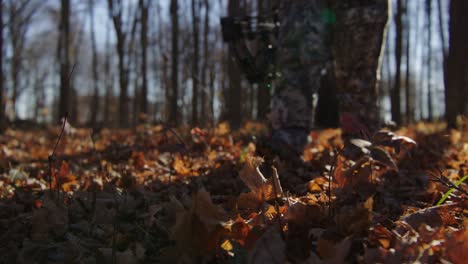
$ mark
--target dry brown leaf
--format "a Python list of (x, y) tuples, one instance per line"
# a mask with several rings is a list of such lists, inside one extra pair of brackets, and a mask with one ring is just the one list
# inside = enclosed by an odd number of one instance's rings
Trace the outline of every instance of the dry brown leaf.
[(34, 240), (44, 240), (48, 239), (50, 234), (58, 235), (62, 235), (66, 232), (68, 225), (68, 211), (64, 206), (58, 205), (56, 201), (50, 198), (49, 194), (46, 194), (44, 198), (42, 203), (42, 207), (34, 211), (31, 222), (32, 223), (31, 238)]
[(302, 224), (321, 223), (326, 215), (326, 213), (320, 205), (316, 204), (306, 204), (300, 201), (295, 201), (290, 205), (286, 214), (286, 218), (289, 222), (293, 222), (297, 224)]
[(345, 235), (360, 235), (365, 234), (370, 226), (372, 217), (372, 206), (373, 200), (371, 196), (366, 202), (359, 204), (355, 206), (343, 206), (337, 213), (335, 217), (335, 221), (340, 232)]
[(457, 206), (456, 204), (442, 204), (444, 205), (430, 207), (422, 209), (404, 216), (399, 220), (404, 221), (410, 225), (414, 229), (418, 229), (421, 224), (425, 223), (432, 227), (432, 228), (439, 227), (443, 224), (443, 220), (441, 216), (441, 213), (450, 209)]
[(191, 207), (187, 210), (183, 209), (179, 202), (176, 200), (172, 202), (174, 205), (176, 213), (175, 225), (171, 228), (171, 239), (176, 240), (176, 246), (180, 252), (184, 252), (187, 256), (192, 257), (200, 256), (206, 253), (212, 246), (208, 242), (212, 236), (211, 234), (220, 223), (227, 220), (227, 214), (218, 206), (214, 205), (209, 194), (205, 189), (201, 189), (194, 195), (191, 203)]
[(178, 155), (176, 155), (174, 159), (173, 166), (174, 170), (178, 173), (177, 174), (184, 176), (188, 176), (191, 175), (191, 169), (186, 166), (184, 160)]
[(370, 229), (369, 238), (370, 243), (376, 244), (386, 249), (390, 247), (393, 236), (391, 232), (386, 228), (379, 224)]
[(258, 157), (254, 157), (247, 155), (245, 158), (245, 162), (243, 167), (241, 171), (239, 172), (239, 176), (249, 189), (254, 192), (261, 192), (264, 188), (268, 181), (259, 170), (258, 167), (263, 163), (263, 159)]
[(267, 180), (260, 171), (259, 167), (263, 161), (263, 159), (248, 155), (244, 158), (246, 159), (243, 169), (239, 172), (239, 176), (251, 191), (251, 193), (247, 194), (242, 194), (239, 198), (238, 202), (240, 207), (247, 208), (256, 208), (260, 204), (275, 197), (275, 192), (277, 196), (282, 196), (282, 188), (280, 184), (279, 179), (275, 168), (273, 174), (274, 172), (273, 180)]
[(317, 251), (319, 255), (324, 261), (324, 263), (331, 264), (335, 264), (346, 263), (345, 259), (348, 255), (350, 253), (351, 243), (352, 242), (350, 237), (348, 237), (336, 244), (332, 241), (322, 238), (318, 239)]
[(447, 235), (446, 251), (448, 257), (453, 263), (458, 264), (466, 263), (468, 259), (468, 229), (464, 229), (455, 232), (450, 235)]
[(195, 196), (192, 202), (192, 206), (194, 206), (194, 212), (198, 215), (200, 219), (210, 230), (221, 222), (227, 221), (228, 219), (227, 213), (219, 206), (213, 204), (210, 194), (204, 189), (199, 190)]
[(178, 249), (182, 252), (184, 252), (193, 257), (202, 255), (204, 253), (207, 246), (205, 243), (209, 240), (209, 233), (206, 227), (200, 219), (192, 210), (177, 213), (175, 226), (171, 230), (171, 239), (175, 240)]
[(249, 252), (248, 259), (248, 263), (255, 264), (267, 264), (282, 263), (286, 263), (286, 245), (280, 234), (279, 227), (276, 225), (272, 225), (274, 226), (269, 227), (267, 231), (258, 239), (253, 249)]

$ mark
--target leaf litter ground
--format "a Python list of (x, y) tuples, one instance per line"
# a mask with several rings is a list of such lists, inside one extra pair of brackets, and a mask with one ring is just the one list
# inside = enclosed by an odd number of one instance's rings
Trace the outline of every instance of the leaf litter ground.
[(403, 128), (396, 132), (382, 131), (365, 140), (353, 140), (344, 147), (339, 130), (330, 129), (310, 132), (311, 143), (306, 147), (301, 160), (292, 158), (288, 150), (275, 156), (265, 144), (251, 136), (264, 134), (264, 127), (251, 123), (238, 131), (231, 131), (225, 123), (212, 130), (181, 129), (177, 132), (164, 126), (140, 126), (132, 130), (102, 130), (94, 133), (88, 129), (67, 128), (53, 156), (49, 156), (61, 132), (59, 127), (36, 131), (7, 130), (0, 138), (0, 216), (0, 263), (415, 263), (464, 263), (468, 257), (467, 184), (460, 180), (468, 173), (468, 132), (441, 130), (440, 125), (426, 124)]

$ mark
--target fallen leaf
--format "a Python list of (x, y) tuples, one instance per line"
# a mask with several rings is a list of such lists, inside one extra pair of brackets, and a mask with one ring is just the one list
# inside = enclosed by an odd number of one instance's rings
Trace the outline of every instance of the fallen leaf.
[(265, 233), (258, 239), (253, 249), (249, 252), (248, 259), (248, 263), (257, 264), (286, 263), (286, 255), (285, 251), (286, 249), (286, 245), (280, 234), (278, 225), (274, 225), (269, 227)]

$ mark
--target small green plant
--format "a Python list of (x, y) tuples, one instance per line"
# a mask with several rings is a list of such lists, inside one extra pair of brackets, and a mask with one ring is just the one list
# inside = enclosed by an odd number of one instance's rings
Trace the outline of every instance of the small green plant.
[[(441, 205), (451, 194), (456, 188), (454, 187), (450, 189), (441, 197), (441, 198), (437, 203), (436, 205)], [(453, 184), (457, 187), (463, 182), (467, 179), (468, 179), (468, 175), (466, 175)]]

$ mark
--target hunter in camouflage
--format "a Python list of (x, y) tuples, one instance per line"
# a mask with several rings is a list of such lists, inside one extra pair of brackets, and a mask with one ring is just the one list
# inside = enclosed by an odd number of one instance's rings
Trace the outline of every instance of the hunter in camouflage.
[(357, 130), (348, 129), (346, 132), (360, 136), (378, 128), (377, 93), (376, 87), (381, 49), (388, 17), (388, 0), (336, 0), (332, 1), (318, 0), (295, 0), (293, 1), (281, 1), (279, 13), (281, 22), (278, 39), (278, 64), (281, 74), (271, 105), (271, 111), (269, 115), (273, 130), (273, 139), (281, 140), (299, 150), (305, 145), (308, 131), (311, 127), (312, 107), (312, 94), (318, 91), (321, 75), (327, 62), (331, 61), (334, 65), (341, 116), (346, 117), (344, 122), (349, 122), (350, 118), (356, 123)]

